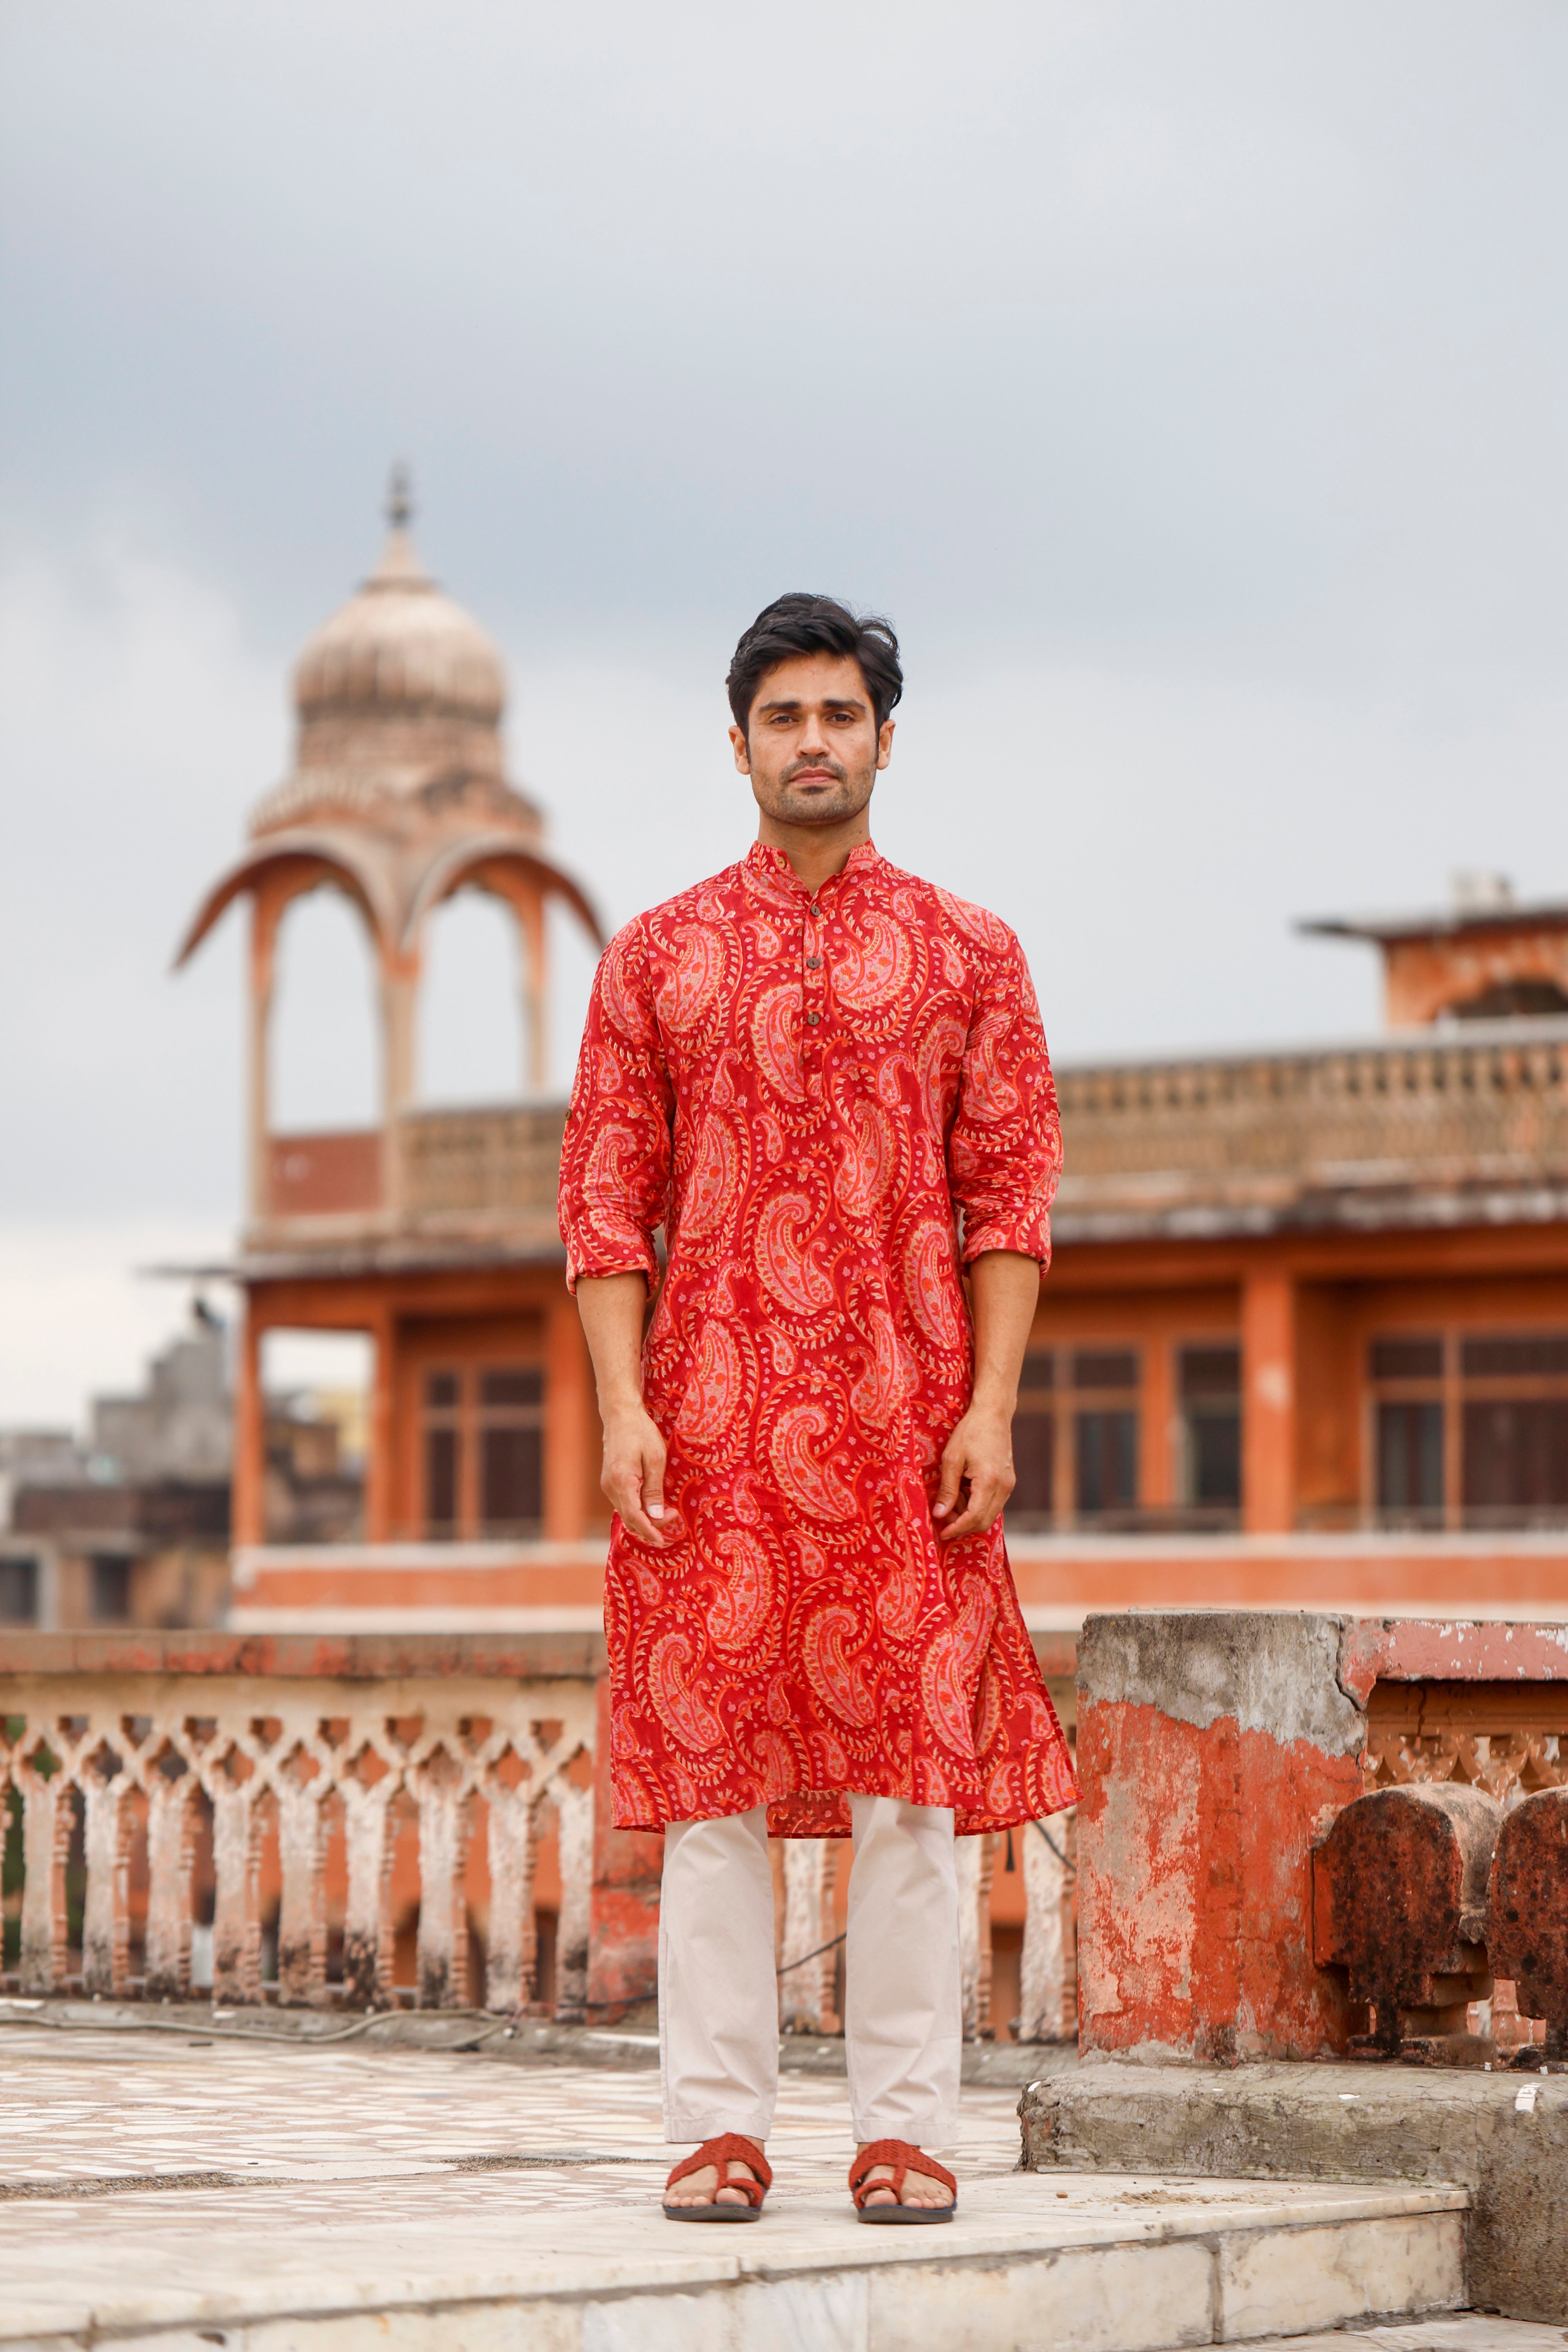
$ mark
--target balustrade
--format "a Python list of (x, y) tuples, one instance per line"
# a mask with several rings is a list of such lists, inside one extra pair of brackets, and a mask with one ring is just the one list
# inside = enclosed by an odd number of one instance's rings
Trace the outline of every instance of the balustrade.
[[(21, 1878), (16, 1968), (22, 1991), (179, 1997), (207, 1984), (222, 2002), (386, 2006), (397, 2000), (395, 1864), (400, 1836), (414, 1843), (414, 1997), (421, 2007), (525, 2008), (536, 2000), (534, 1864), (546, 1822), (557, 1827), (560, 1880), (554, 2010), (559, 2016), (583, 2015), (591, 1895), (595, 1690), (593, 1677), (400, 1676), (381, 1682), (330, 1675), (68, 1673), (0, 1675), (0, 1801), (20, 1816)], [(211, 1971), (193, 1968), (193, 1942), (206, 1940), (195, 1854), (210, 1837)], [(341, 1981), (329, 1983), (329, 1917), (336, 1906), (342, 1929)], [(264, 1931), (276, 1910), (276, 1972), (263, 1981)], [(484, 1918), (482, 1983), (470, 1951), (477, 1901)], [(142, 1969), (132, 1974), (132, 1927), (141, 1908)], [(471, 1871), (471, 1845), (482, 1819), (483, 1869)], [(329, 1889), (329, 1844), (336, 1843), (335, 1888)], [(74, 1848), (81, 1884), (67, 1884)]]
[(1511, 1183), (1568, 1171), (1568, 1022), (1500, 1024), (1489, 1032), (1394, 1038), (1363, 1046), (1067, 1068), (1058, 1074), (1068, 1163), (1059, 1198), (1065, 1214), (1176, 1193), (1231, 1198), (1255, 1192), (1260, 1204), (1302, 1192), (1384, 1186)]
[[(552, 1833), (559, 1874), (552, 2014), (564, 2023), (585, 2018), (594, 1899), (597, 1646), (579, 1638), (531, 1661), (500, 1637), (266, 1641), (226, 1636), (15, 1637), (0, 1647), (0, 1826), (6, 1852), (5, 1988), (26, 1994), (178, 1999), (206, 1992), (224, 2005), (542, 2011), (534, 1880), (546, 1833)], [(779, 1845), (781, 2022), (794, 2032), (837, 2032), (838, 1887), (850, 1853), (843, 1841), (790, 1840)], [(1023, 1830), (1023, 2039), (1068, 2039), (1076, 2032), (1071, 1817)], [(999, 1839), (958, 1842), (964, 2033), (991, 2034), (990, 1889)]]

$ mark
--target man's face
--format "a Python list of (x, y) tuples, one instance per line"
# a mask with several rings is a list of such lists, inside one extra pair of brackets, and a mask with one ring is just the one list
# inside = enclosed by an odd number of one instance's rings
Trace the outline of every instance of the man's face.
[(854, 658), (822, 653), (791, 658), (765, 673), (752, 706), (747, 730), (730, 729), (737, 769), (751, 779), (756, 802), (764, 814), (780, 822), (805, 825), (837, 824), (861, 813), (871, 796), (877, 772), (889, 764), (894, 724), (889, 719), (879, 729), (860, 667)]

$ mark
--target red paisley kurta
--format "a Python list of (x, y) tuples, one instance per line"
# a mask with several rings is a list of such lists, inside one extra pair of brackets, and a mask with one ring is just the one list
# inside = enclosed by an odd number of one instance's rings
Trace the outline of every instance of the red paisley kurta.
[(846, 1790), (953, 1807), (961, 1833), (1001, 1827), (1059, 1810), (1076, 1797), (1068, 1749), (1022, 1623), (998, 1521), (986, 1534), (942, 1546), (931, 1518), (941, 1452), (969, 1401), (973, 1344), (959, 1263), (996, 1248), (1049, 1260), (1048, 1208), (1061, 1162), (1058, 1110), (1036, 999), (1019, 943), (996, 918), (890, 866), (866, 844), (813, 897), (779, 851), (757, 844), (742, 863), (633, 921), (611, 942), (596, 975), (566, 1129), (559, 1196), (569, 1281), (640, 1268), (659, 1284), (652, 1235), (664, 1227), (668, 1262), (644, 1351), (644, 1401), (669, 1446), (666, 1494), (680, 1538), (656, 1551), (614, 1523), (606, 1580), (615, 1822), (631, 1829), (766, 1804), (774, 1834), (847, 1834)]

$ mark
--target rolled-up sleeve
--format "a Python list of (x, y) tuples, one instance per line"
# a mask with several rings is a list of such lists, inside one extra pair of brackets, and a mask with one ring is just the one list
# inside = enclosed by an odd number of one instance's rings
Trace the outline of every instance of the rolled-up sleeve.
[(673, 1091), (664, 1066), (640, 927), (635, 922), (611, 940), (595, 974), (564, 1132), (558, 1202), (559, 1229), (567, 1253), (567, 1286), (574, 1291), (578, 1279), (642, 1270), (652, 1289), (659, 1278), (652, 1235), (668, 1219), (671, 1175)]
[(951, 1195), (963, 1215), (963, 1262), (966, 1265), (986, 1251), (1008, 1251), (1033, 1257), (1045, 1268), (1050, 1260), (1049, 1210), (1062, 1165), (1060, 1123), (1044, 1032), (1026, 958), (1010, 933), (1006, 948), (986, 957), (979, 971), (947, 1151)]

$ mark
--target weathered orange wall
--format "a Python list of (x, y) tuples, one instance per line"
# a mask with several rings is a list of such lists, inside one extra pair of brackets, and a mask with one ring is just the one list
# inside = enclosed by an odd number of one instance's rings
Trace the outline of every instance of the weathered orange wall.
[(1426, 1025), (1443, 1013), (1470, 1002), (1499, 984), (1523, 980), (1545, 980), (1568, 992), (1568, 927), (1546, 929), (1538, 916), (1514, 929), (1500, 923), (1468, 931), (1461, 938), (1428, 938), (1384, 941), (1385, 1019), (1392, 1027)]

